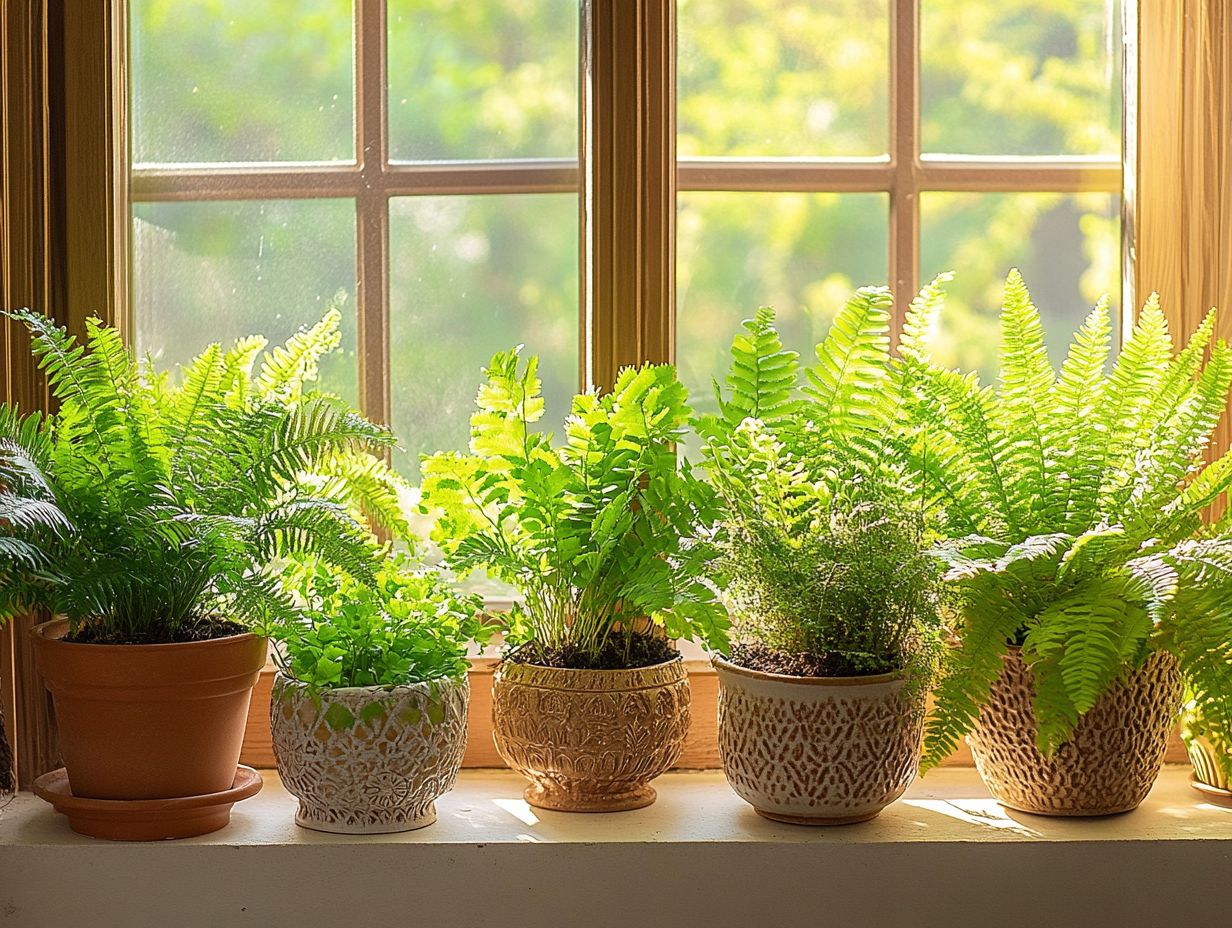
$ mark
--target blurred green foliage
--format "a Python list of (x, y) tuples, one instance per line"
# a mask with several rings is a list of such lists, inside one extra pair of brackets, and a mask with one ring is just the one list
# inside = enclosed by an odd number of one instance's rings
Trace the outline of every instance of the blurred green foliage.
[[(524, 341), (540, 356), (550, 417), (561, 415), (577, 383), (578, 286), (576, 198), (567, 194), (396, 199), (391, 208), (391, 365), (395, 425), (405, 447), (395, 460), (414, 479), (419, 451), (461, 447), (482, 364), (495, 347)], [(140, 162), (353, 158), (351, 0), (133, 0), (135, 155)], [(679, 0), (679, 156), (879, 157), (887, 144), (888, 0)], [(1119, 0), (922, 0), (921, 131), (926, 153), (1115, 155), (1120, 142)], [(323, 381), (354, 397), (355, 211), (349, 200), (256, 204), (141, 204), (136, 207), (136, 286), (140, 347), (171, 363), (227, 332), (266, 330), (273, 336), (314, 319), (343, 292), (346, 353)], [(577, 0), (389, 0), (391, 158), (572, 157), (577, 133)], [(710, 408), (710, 381), (738, 324), (762, 304), (774, 304), (787, 345), (807, 355), (852, 287), (887, 282), (888, 201), (882, 194), (682, 193), (678, 200), (678, 361), (698, 407)], [(1105, 194), (935, 194), (922, 197), (921, 279), (954, 267), (945, 343), (936, 347), (938, 359), (992, 371), (996, 347), (995, 306), (1007, 268), (1020, 264), (1058, 319), (1049, 331), (1069, 331), (1102, 292), (1119, 293), (1119, 199)], [(234, 306), (259, 306), (256, 316), (233, 320)]]

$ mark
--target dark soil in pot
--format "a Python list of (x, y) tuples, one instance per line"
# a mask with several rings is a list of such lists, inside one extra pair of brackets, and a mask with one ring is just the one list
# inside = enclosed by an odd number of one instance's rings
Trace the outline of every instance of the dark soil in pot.
[(795, 653), (777, 650), (758, 643), (734, 643), (728, 659), (734, 664), (760, 672), (802, 677), (847, 677), (872, 676), (901, 669), (892, 667), (873, 668), (854, 662), (846, 655), (836, 652), (812, 653)]
[(678, 652), (668, 639), (650, 634), (617, 632), (610, 636), (597, 657), (583, 652), (572, 646), (547, 648), (531, 641), (505, 658), (510, 662), (564, 669), (587, 670), (614, 670), (642, 668), (664, 663), (678, 657)]
[(239, 623), (217, 616), (204, 616), (171, 629), (161, 629), (156, 632), (147, 634), (133, 634), (106, 628), (103, 623), (83, 623), (71, 634), (64, 636), (64, 641), (83, 644), (132, 645), (163, 644), (205, 641), (245, 634), (249, 630)]

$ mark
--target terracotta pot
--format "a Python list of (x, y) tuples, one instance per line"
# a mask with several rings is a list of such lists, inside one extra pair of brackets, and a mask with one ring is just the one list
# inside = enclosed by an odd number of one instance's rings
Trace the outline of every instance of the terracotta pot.
[(924, 692), (911, 696), (900, 673), (863, 677), (798, 677), (751, 670), (716, 656), (713, 660), (719, 684), (718, 718), (720, 751), (725, 774), (734, 791), (764, 817), (778, 821), (812, 825), (839, 825), (869, 820), (902, 794), (917, 775), (924, 714)]
[(524, 796), (532, 806), (562, 811), (603, 812), (641, 808), (654, 802), (656, 794), (648, 782), (666, 771), (679, 759), (689, 727), (690, 690), (683, 661), (679, 658), (645, 668), (618, 670), (570, 670), (504, 661), (495, 672), (493, 694), (493, 733), (497, 750), (506, 763), (532, 781)]
[(1183, 694), (1176, 659), (1163, 650), (1150, 655), (1143, 667), (1112, 687), (1081, 720), (1069, 742), (1047, 759), (1035, 747), (1036, 726), (1032, 703), (1034, 694), (1033, 673), (1016, 647), (1004, 656), (1002, 672), (968, 739), (978, 771), (995, 798), (1008, 807), (1030, 813), (1058, 816), (1098, 816), (1133, 810), (1144, 800), (1160, 771), (1168, 739)]
[(345, 834), (376, 834), (406, 831), (430, 825), (436, 820), (435, 801), (454, 786), (465, 748), (469, 684), (465, 675), (457, 679), (388, 687), (314, 688), (279, 673), (274, 682), (270, 711), (273, 743), (279, 775), (288, 791), (300, 800), (295, 822), (310, 829)]
[(217, 793), (233, 788), (251, 694), (266, 659), (267, 640), (248, 633), (201, 642), (146, 645), (110, 645), (71, 643), (61, 640), (69, 628), (64, 620), (55, 620), (32, 628), (36, 665), (53, 697), (64, 762), (74, 796), (95, 799), (124, 800), (167, 799)]

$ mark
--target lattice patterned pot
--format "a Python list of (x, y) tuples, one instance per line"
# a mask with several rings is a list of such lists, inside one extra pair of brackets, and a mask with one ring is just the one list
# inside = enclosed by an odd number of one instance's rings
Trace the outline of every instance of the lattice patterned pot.
[(1183, 694), (1176, 659), (1166, 652), (1154, 652), (1142, 667), (1112, 687), (1081, 720), (1069, 742), (1061, 747), (1052, 758), (1044, 758), (1035, 747), (1036, 726), (1032, 703), (1034, 694), (1033, 673), (1016, 647), (1004, 656), (1002, 672), (968, 739), (978, 771), (995, 798), (1008, 807), (1031, 813), (1058, 816), (1098, 816), (1133, 810), (1145, 799), (1161, 768), (1168, 738)]
[(376, 834), (406, 831), (426, 826), (436, 821), (435, 800), (453, 787), (465, 748), (469, 685), (466, 677), (401, 686), (316, 689), (279, 674), (275, 681), (271, 703), (271, 725), (278, 772), (286, 789), (300, 800), (295, 822), (310, 829), (345, 834)]
[(626, 670), (570, 670), (504, 661), (494, 675), (493, 704), (493, 735), (498, 752), (508, 765), (532, 781), (524, 796), (531, 805), (560, 811), (601, 812), (641, 808), (654, 802), (656, 794), (648, 782), (666, 771), (679, 759), (689, 727), (689, 684), (681, 658), (653, 666)]
[(924, 712), (923, 693), (909, 697), (903, 677), (896, 674), (843, 678), (797, 677), (750, 670), (716, 656), (713, 660), (719, 683), (719, 745), (725, 774), (734, 791), (765, 818), (800, 824), (833, 825), (867, 821), (899, 797), (915, 777), (918, 769)]

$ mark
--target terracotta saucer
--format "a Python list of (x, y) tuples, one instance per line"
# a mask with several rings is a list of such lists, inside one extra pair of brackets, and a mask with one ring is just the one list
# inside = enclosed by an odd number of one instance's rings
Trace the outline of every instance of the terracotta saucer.
[(1223, 789), (1204, 782), (1191, 775), (1190, 780), (1191, 787), (1203, 794), (1209, 801), (1224, 805), (1232, 806), (1232, 790)]
[(35, 794), (52, 804), (56, 811), (66, 815), (73, 830), (86, 836), (124, 841), (153, 841), (202, 835), (221, 829), (228, 824), (233, 803), (258, 794), (263, 784), (260, 774), (250, 767), (238, 765), (232, 788), (220, 792), (177, 798), (149, 800), (105, 800), (77, 797), (71, 793), (66, 768), (54, 770), (37, 778), (33, 786)]

